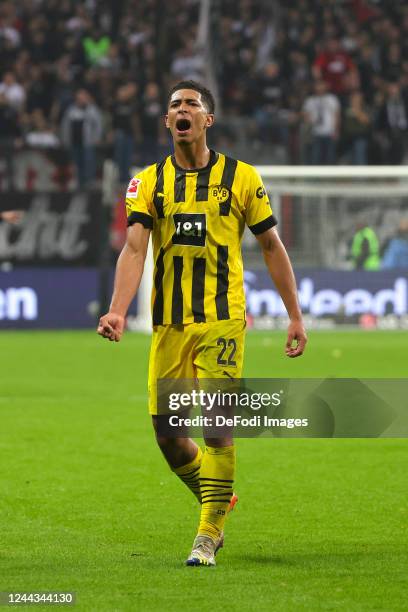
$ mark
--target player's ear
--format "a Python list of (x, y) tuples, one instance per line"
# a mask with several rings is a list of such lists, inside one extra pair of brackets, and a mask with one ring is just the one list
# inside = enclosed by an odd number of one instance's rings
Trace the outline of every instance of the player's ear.
[(205, 127), (207, 128), (211, 127), (214, 123), (215, 118), (214, 115), (215, 114), (207, 114), (206, 119)]
[(167, 113), (164, 117), (165, 127), (167, 128), (171, 127), (169, 125), (168, 119), (168, 115)]

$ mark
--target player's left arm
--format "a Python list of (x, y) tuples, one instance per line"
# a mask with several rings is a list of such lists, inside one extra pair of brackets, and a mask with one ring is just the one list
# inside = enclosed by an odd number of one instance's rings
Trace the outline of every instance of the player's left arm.
[(261, 246), (265, 262), (271, 277), (284, 303), (290, 319), (287, 339), (285, 350), (287, 356), (293, 358), (302, 355), (305, 349), (307, 338), (302, 319), (302, 315), (298, 299), (297, 292), (296, 282), (291, 263), (285, 247), (280, 239), (275, 226), (256, 236), (256, 237)]
[(300, 356), (304, 351), (307, 339), (302, 320), (302, 315), (297, 295), (296, 282), (290, 260), (275, 228), (277, 221), (274, 217), (266, 190), (258, 173), (253, 167), (244, 166), (246, 192), (243, 198), (245, 202), (245, 217), (248, 227), (258, 240), (261, 246), (266, 264), (272, 279), (284, 303), (290, 319), (290, 324), (288, 328), (288, 335), (285, 350), (287, 356), (292, 357)]

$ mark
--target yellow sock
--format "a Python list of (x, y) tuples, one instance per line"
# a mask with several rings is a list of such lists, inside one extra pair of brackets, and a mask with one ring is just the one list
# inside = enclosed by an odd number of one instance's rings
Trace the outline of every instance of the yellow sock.
[(223, 528), (231, 498), (233, 493), (233, 485), (235, 470), (235, 446), (217, 448), (206, 446), (204, 454), (202, 459), (200, 473), (201, 504), (202, 502), (200, 521), (198, 531), (198, 535), (205, 535), (210, 537), (214, 540), (218, 539)]
[(200, 484), (199, 475), (200, 477), (200, 470), (203, 454), (200, 447), (198, 447), (197, 455), (191, 462), (183, 466), (172, 469), (192, 492), (196, 497), (200, 504), (201, 503)]

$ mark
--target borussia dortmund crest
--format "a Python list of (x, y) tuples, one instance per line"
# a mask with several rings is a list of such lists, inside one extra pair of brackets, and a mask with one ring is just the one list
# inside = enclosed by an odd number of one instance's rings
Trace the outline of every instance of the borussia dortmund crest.
[(228, 199), (230, 194), (230, 190), (226, 187), (222, 185), (216, 185), (218, 186), (211, 187), (211, 191), (213, 198), (215, 198), (219, 204), (226, 202)]

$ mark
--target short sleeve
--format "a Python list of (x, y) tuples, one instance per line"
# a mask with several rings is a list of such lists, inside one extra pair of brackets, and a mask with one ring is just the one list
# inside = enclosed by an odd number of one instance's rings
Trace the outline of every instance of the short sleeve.
[(136, 223), (140, 223), (147, 229), (153, 229), (153, 218), (151, 206), (151, 190), (148, 184), (148, 177), (144, 171), (131, 179), (127, 188), (126, 197), (126, 203), (127, 225), (130, 226)]
[(249, 228), (254, 235), (258, 235), (275, 226), (277, 221), (273, 214), (267, 193), (261, 178), (256, 170), (252, 167), (250, 167), (245, 215), (246, 215), (246, 222)]

